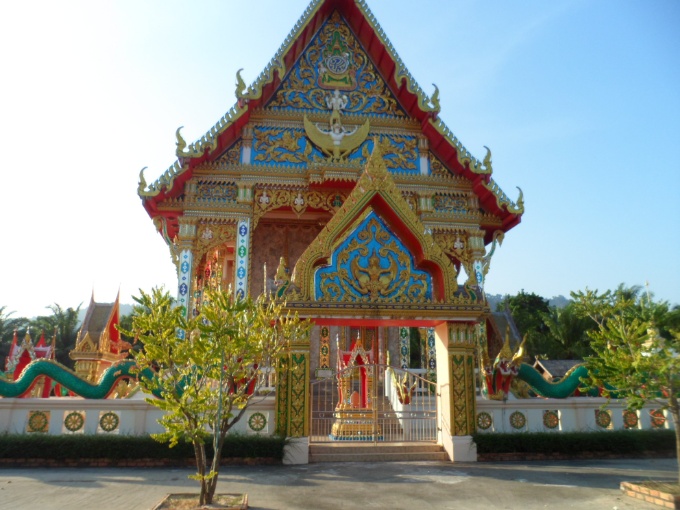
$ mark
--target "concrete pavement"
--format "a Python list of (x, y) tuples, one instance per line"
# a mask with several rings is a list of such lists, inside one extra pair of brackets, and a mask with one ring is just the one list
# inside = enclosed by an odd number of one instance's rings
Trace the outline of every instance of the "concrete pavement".
[[(538, 462), (459, 463), (437, 462), (357, 463), (330, 463), (295, 466), (229, 466), (221, 469), (218, 492), (248, 492), (250, 508), (261, 510), (306, 509), (406, 509), (417, 508), (440, 509), (574, 509), (591, 510), (658, 509), (658, 507), (623, 496), (619, 489), (620, 481), (673, 480), (677, 477), (676, 459), (630, 459), (624, 460)], [(193, 470), (164, 468), (59, 468), (31, 469), (0, 469), (0, 509), (101, 510), (149, 510), (168, 492), (197, 492), (197, 482), (186, 478)]]

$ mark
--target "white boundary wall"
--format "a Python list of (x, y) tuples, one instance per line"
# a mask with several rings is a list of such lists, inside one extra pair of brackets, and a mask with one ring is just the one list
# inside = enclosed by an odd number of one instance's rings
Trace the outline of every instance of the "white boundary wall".
[[(34, 412), (41, 412), (48, 416), (48, 424), (46, 432), (53, 435), (64, 434), (104, 434), (143, 435), (162, 432), (162, 427), (157, 423), (163, 413), (140, 397), (129, 399), (84, 399), (79, 397), (41, 398), (26, 399), (0, 398), (0, 433), (29, 433), (29, 419)], [(244, 416), (232, 430), (236, 432), (251, 434), (258, 433), (268, 435), (273, 433), (275, 413), (275, 400), (270, 396), (255, 401), (249, 406)], [(114, 413), (118, 419), (117, 427), (109, 432), (102, 429), (99, 419), (107, 413)], [(65, 423), (66, 417), (75, 412), (83, 418), (83, 426), (74, 432), (69, 431)]]
[[(29, 431), (29, 417), (38, 411), (50, 416), (46, 432), (53, 435), (74, 433), (140, 435), (163, 431), (157, 421), (162, 413), (139, 395), (131, 399), (115, 399), (91, 400), (75, 397), (40, 399), (22, 399), (0, 398), (0, 433), (24, 433)], [(539, 432), (622, 430), (627, 428), (624, 423), (625, 401), (611, 401), (606, 408), (610, 423), (606, 428), (597, 424), (596, 417), (607, 399), (588, 397), (574, 397), (566, 399), (543, 399), (539, 398), (502, 401), (477, 399), (477, 431), (484, 433), (502, 432), (506, 433)], [(268, 396), (251, 404), (244, 417), (234, 428), (236, 433), (273, 435), (275, 419), (275, 397)], [(654, 426), (651, 413), (660, 406), (650, 405), (635, 413), (637, 423), (628, 429), (673, 429), (672, 420), (667, 410), (663, 412), (664, 424)], [(104, 431), (100, 425), (101, 416), (113, 412), (118, 418), (118, 426), (110, 432)], [(83, 426), (75, 432), (69, 431), (65, 424), (66, 417), (75, 412), (83, 417)], [(554, 415), (546, 419), (546, 412), (555, 412), (557, 422)], [(479, 424), (490, 424), (485, 430)]]
[[(626, 406), (625, 401), (611, 400), (604, 410), (609, 414), (610, 425), (606, 427), (599, 425), (596, 420), (597, 414), (607, 402), (605, 398), (585, 397), (573, 397), (565, 399), (548, 399), (538, 398), (509, 400), (505, 402), (500, 401), (477, 399), (477, 431), (483, 433), (501, 432), (505, 433), (526, 432), (594, 431), (636, 429), (673, 429), (672, 419), (668, 411), (663, 411), (664, 423), (660, 426), (653, 426), (651, 411), (657, 410), (660, 406), (650, 405), (634, 413), (637, 420), (629, 418), (629, 423), (637, 422), (634, 426), (626, 427), (624, 422)], [(488, 417), (492, 418), (490, 426), (485, 430), (479, 424), (488, 424)], [(557, 415), (556, 426), (554, 416), (546, 417), (546, 413), (551, 411)], [(480, 417), (483, 412), (489, 415)], [(524, 426), (516, 427), (523, 422)], [(555, 425), (553, 429), (547, 425)]]

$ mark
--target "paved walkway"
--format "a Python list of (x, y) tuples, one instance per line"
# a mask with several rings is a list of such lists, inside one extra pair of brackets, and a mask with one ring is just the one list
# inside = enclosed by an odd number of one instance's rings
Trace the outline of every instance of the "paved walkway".
[[(473, 463), (416, 462), (410, 463), (336, 463), (289, 466), (224, 467), (220, 475), (218, 492), (248, 492), (250, 508), (258, 510), (309, 509), (410, 509), (414, 508), (475, 510), (504, 509), (530, 510), (537, 509), (621, 510), (628, 509), (652, 510), (658, 507), (623, 496), (619, 489), (619, 482), (651, 479), (672, 481), (678, 474), (675, 459), (634, 459), (591, 461)], [(188, 479), (189, 469), (34, 468), (28, 469), (0, 469), (0, 509), (101, 510), (149, 510), (168, 492), (197, 492), (197, 482)]]

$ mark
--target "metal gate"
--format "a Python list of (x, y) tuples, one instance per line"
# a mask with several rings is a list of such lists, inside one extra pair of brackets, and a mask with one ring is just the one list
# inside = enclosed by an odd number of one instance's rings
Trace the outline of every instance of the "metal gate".
[(315, 443), (342, 441), (387, 442), (437, 442), (437, 400), (435, 383), (414, 372), (383, 365), (356, 365), (339, 372), (333, 372), (330, 377), (311, 383), (311, 426), (310, 441)]

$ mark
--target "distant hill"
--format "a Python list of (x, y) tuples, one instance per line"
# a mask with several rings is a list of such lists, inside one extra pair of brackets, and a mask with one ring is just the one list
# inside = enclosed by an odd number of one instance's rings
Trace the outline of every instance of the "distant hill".
[[(549, 305), (555, 307), (560, 308), (564, 308), (571, 300), (561, 295), (555, 296), (549, 299)], [(488, 294), (486, 295), (491, 311), (496, 311), (498, 304), (502, 301), (505, 296), (498, 294), (494, 295)]]

